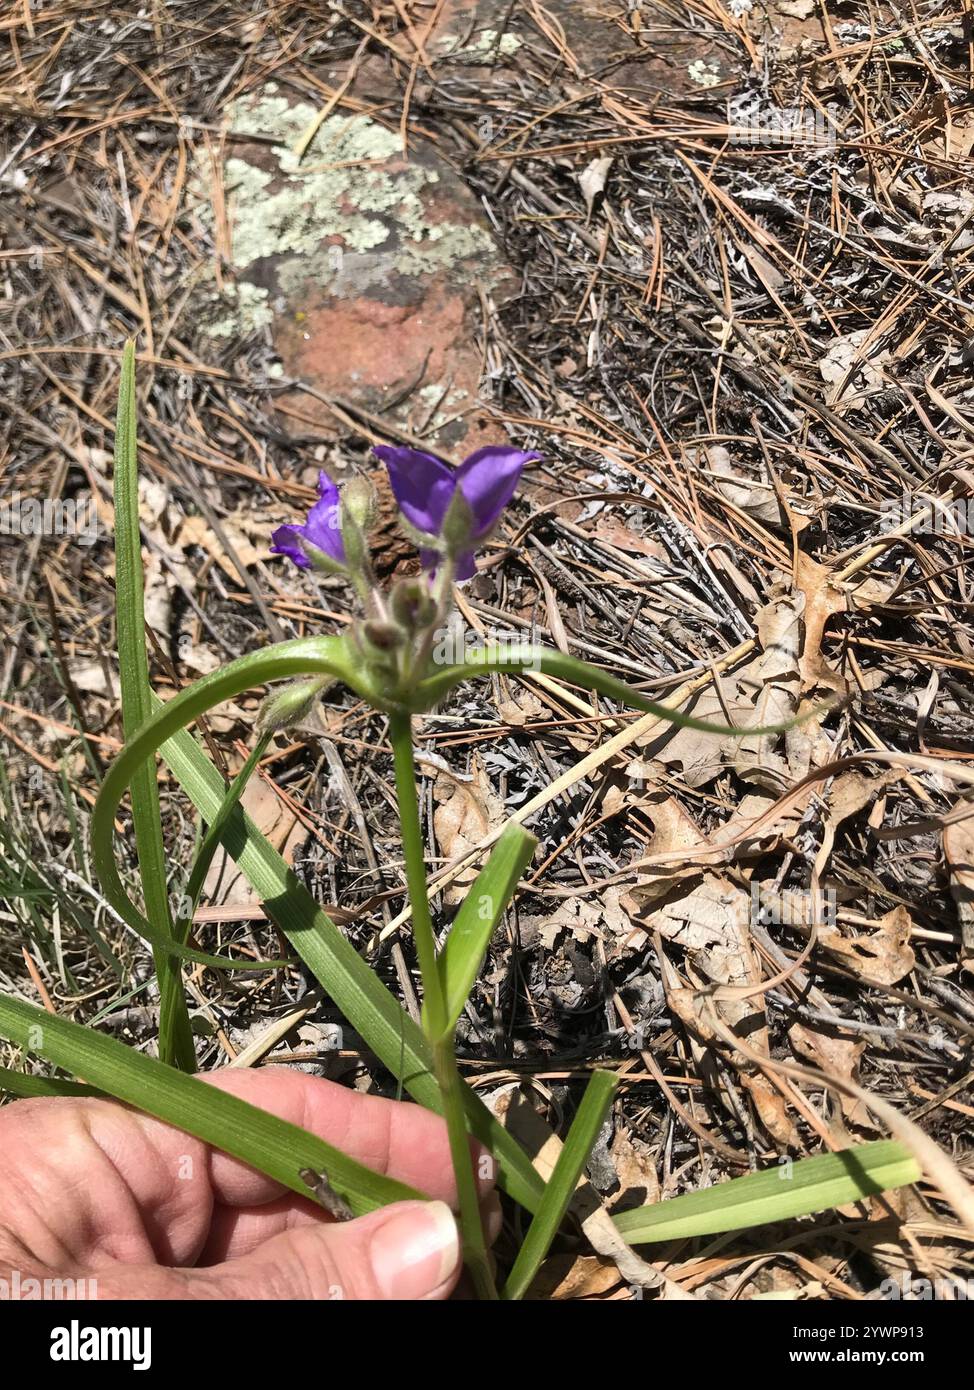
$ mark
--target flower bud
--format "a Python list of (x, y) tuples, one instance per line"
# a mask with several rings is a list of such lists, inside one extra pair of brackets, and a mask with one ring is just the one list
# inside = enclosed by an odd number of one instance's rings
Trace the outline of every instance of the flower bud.
[(421, 580), (410, 579), (400, 581), (393, 587), (389, 597), (390, 609), (395, 620), (406, 632), (412, 633), (428, 626), (433, 620), (436, 614), (436, 605), (429, 592), (428, 585)]
[(374, 511), (374, 493), (371, 485), (361, 479), (353, 478), (342, 488), (340, 508), (340, 528), (347, 567), (353, 577), (358, 576), (364, 581), (371, 575), (367, 544), (367, 532), (372, 523)]
[(341, 504), (344, 513), (348, 515), (363, 532), (367, 532), (372, 525), (375, 517), (376, 496), (373, 486), (365, 478), (353, 477), (341, 489)]
[(329, 575), (347, 575), (347, 565), (312, 543), (304, 537), (300, 537), (296, 543), (298, 548), (312, 568)]
[(320, 696), (333, 681), (330, 677), (318, 677), (296, 682), (272, 693), (262, 703), (256, 721), (258, 732), (267, 733), (282, 731), (299, 723), (308, 716)]
[(403, 645), (406, 636), (396, 624), (375, 620), (366, 620), (361, 626), (362, 635), (369, 647), (384, 655), (395, 651)]

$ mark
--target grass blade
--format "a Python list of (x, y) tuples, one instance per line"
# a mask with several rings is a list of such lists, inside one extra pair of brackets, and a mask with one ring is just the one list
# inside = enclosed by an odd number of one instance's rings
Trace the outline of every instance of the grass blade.
[(0, 995), (0, 1036), (80, 1077), (112, 1096), (177, 1127), (264, 1172), (295, 1192), (308, 1196), (308, 1188), (299, 1175), (302, 1168), (326, 1172), (331, 1185), (346, 1199), (357, 1216), (392, 1202), (422, 1196), (406, 1185), (374, 1172), (311, 1133), (91, 1029), (60, 1018), (24, 1002)]
[(548, 1182), (540, 1205), (532, 1220), (501, 1295), (504, 1300), (519, 1300), (528, 1290), (563, 1220), (603, 1123), (614, 1093), (617, 1079), (613, 1073), (596, 1071), (592, 1075)]
[(513, 896), (521, 875), (533, 856), (538, 840), (518, 824), (510, 824), (505, 829), (486, 864), (471, 887), (455, 918), (438, 961), (447, 1014), (446, 1031), (452, 1031), (474, 985), (493, 933)]
[(721, 1183), (707, 1189), (619, 1214), (615, 1219), (621, 1234), (632, 1244), (643, 1244), (732, 1231), (820, 1212), (918, 1181), (921, 1169), (907, 1147), (894, 1140), (879, 1140), (830, 1154), (824, 1154)]
[[(130, 739), (153, 713), (145, 642), (143, 575), (139, 521), (134, 344), (128, 341), (123, 352), (115, 439), (114, 480), (117, 632), (123, 725), (126, 740)], [(139, 871), (147, 917), (161, 936), (175, 936), (170, 910), (160, 809), (154, 758), (141, 765), (132, 783), (132, 813)], [(153, 956), (160, 984), (160, 1058), (187, 1071), (196, 1070), (195, 1050), (178, 958), (156, 947)]]

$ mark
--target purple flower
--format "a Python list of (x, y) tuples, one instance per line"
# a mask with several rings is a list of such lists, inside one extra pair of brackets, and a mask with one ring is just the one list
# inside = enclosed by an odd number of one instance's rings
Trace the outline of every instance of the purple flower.
[[(402, 515), (413, 528), (429, 536), (441, 536), (446, 515), (457, 488), (470, 508), (473, 519), (469, 535), (469, 549), (466, 545), (456, 554), (456, 579), (469, 579), (475, 572), (474, 554), (477, 545), (488, 537), (514, 493), (525, 464), (542, 456), (533, 452), (523, 452), (503, 446), (488, 446), (473, 453), (455, 470), (433, 455), (406, 447), (376, 446), (373, 451), (387, 466), (392, 489)], [(435, 565), (439, 553), (424, 549), (422, 555), (425, 566)]]
[(339, 489), (322, 470), (319, 474), (319, 499), (310, 509), (306, 523), (301, 526), (288, 524), (277, 528), (272, 535), (271, 552), (288, 556), (299, 568), (311, 568), (312, 562), (300, 543), (302, 539), (339, 563), (344, 563), (345, 553), (339, 525)]

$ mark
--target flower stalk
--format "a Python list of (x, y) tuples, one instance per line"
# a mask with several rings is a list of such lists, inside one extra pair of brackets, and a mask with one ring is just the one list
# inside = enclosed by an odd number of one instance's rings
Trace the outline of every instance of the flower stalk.
[(480, 1212), (476, 1175), (465, 1115), (462, 1081), (456, 1064), (453, 1030), (449, 1025), (446, 1003), (438, 965), (435, 934), (430, 911), (422, 834), (418, 806), (412, 739), (412, 716), (407, 712), (396, 712), (390, 715), (390, 738), (394, 754), (395, 780), (414, 939), (424, 994), (423, 1026), (433, 1053), (434, 1073), (441, 1095), (442, 1112), (446, 1122), (460, 1209), (460, 1224), (465, 1260), (480, 1299), (495, 1300), (498, 1296), (489, 1261)]

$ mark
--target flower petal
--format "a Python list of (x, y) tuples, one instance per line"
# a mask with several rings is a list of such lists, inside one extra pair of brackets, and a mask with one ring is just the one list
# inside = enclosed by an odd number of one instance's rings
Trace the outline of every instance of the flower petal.
[(279, 526), (272, 534), (270, 550), (274, 553), (286, 556), (302, 569), (310, 568), (311, 564), (300, 545), (300, 539), (303, 529), (291, 524)]
[(400, 510), (413, 527), (430, 535), (438, 535), (456, 484), (456, 477), (448, 465), (432, 455), (406, 447), (383, 446), (374, 446), (373, 453), (386, 464), (393, 493)]
[[(456, 557), (454, 579), (457, 583), (470, 578), (476, 573), (475, 552), (471, 550), (459, 553)], [(420, 555), (423, 568), (428, 580), (432, 583), (436, 579), (437, 568), (441, 561), (442, 557), (438, 552), (429, 550), (421, 550)]]
[(476, 571), (475, 552), (471, 550), (459, 553), (456, 557), (455, 581), (460, 582), (475, 576)]
[(310, 509), (305, 525), (283, 525), (272, 533), (271, 552), (286, 555), (300, 568), (311, 568), (311, 562), (301, 544), (302, 539), (325, 553), (338, 562), (345, 560), (344, 546), (340, 530), (340, 503), (338, 486), (322, 470), (319, 474), (319, 498)]
[(472, 508), (476, 521), (475, 538), (482, 538), (491, 530), (515, 491), (522, 471), (527, 462), (540, 459), (541, 455), (534, 452), (524, 452), (502, 446), (489, 446), (472, 453), (460, 467), (457, 473), (457, 480), (464, 496)]
[(311, 543), (338, 561), (344, 561), (344, 549), (340, 529), (340, 506), (339, 489), (322, 470), (319, 474), (319, 500), (311, 507), (305, 527), (301, 528), (306, 539)]

